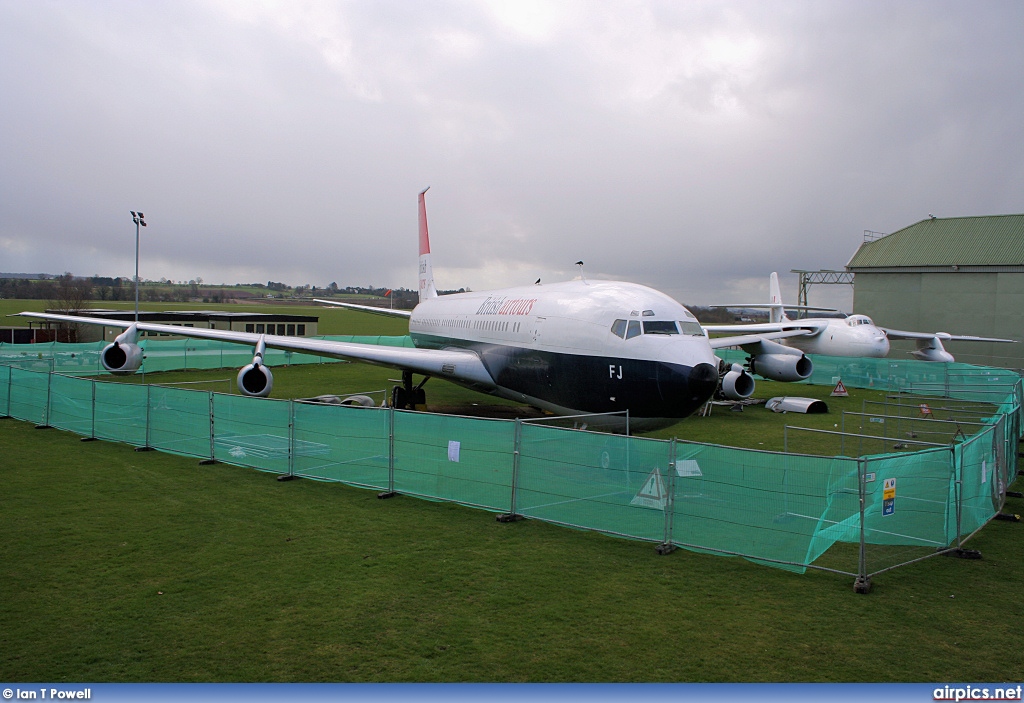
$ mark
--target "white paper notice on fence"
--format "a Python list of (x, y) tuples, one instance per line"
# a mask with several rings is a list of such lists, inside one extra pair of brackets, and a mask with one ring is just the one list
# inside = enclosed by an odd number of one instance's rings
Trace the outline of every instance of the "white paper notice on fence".
[(696, 460), (682, 460), (676, 462), (676, 471), (678, 476), (683, 477), (698, 477), (703, 475)]
[(456, 463), (460, 461), (460, 455), (461, 443), (458, 441), (450, 440), (448, 444), (448, 460)]
[(987, 460), (983, 460), (981, 468), (982, 469), (981, 474), (982, 478), (981, 483), (984, 484), (987, 482)]

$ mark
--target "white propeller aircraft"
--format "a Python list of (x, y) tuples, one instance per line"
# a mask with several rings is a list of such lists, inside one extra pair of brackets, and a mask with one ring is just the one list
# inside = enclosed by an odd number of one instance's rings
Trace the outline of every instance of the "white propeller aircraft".
[[(908, 339), (917, 341), (917, 349), (911, 353), (915, 358), (926, 361), (953, 362), (954, 358), (943, 346), (943, 341), (963, 341), (1012, 343), (1017, 340), (951, 334), (943, 332), (935, 333), (911, 332), (876, 326), (868, 315), (846, 315), (834, 309), (803, 306), (787, 306), (782, 303), (780, 287), (777, 273), (772, 272), (769, 283), (770, 303), (720, 305), (715, 307), (769, 309), (770, 322), (732, 325), (707, 324), (703, 326), (709, 334), (722, 333), (743, 333), (754, 334), (790, 330), (803, 330), (806, 334), (788, 339), (785, 344), (807, 353), (834, 356), (867, 357), (882, 358), (890, 352), (890, 339)], [(823, 317), (792, 320), (787, 317), (785, 311), (791, 309), (834, 313), (832, 317)], [(755, 357), (750, 369), (759, 374)]]
[[(381, 365), (402, 371), (402, 384), (392, 391), (392, 403), (398, 407), (415, 407), (425, 403), (424, 384), (431, 377), (442, 378), (474, 390), (531, 405), (556, 414), (609, 413), (628, 411), (632, 427), (655, 427), (674, 423), (703, 406), (719, 388), (724, 396), (739, 400), (753, 394), (754, 381), (740, 365), (726, 365), (714, 355), (714, 349), (740, 345), (755, 357), (758, 374), (777, 380), (794, 381), (809, 377), (812, 363), (800, 351), (769, 340), (808, 334), (802, 329), (709, 340), (692, 313), (669, 296), (647, 287), (625, 282), (574, 280), (568, 282), (438, 296), (433, 277), (423, 190), (419, 195), (419, 303), (413, 311), (346, 305), (351, 308), (408, 318), (414, 349), (334, 341), (29, 312), (20, 315), (48, 320), (121, 327), (126, 330), (101, 352), (101, 364), (113, 374), (131, 374), (140, 368), (144, 355), (137, 338), (143, 330), (252, 345), (256, 351), (252, 362), (240, 369), (237, 380), (241, 394), (266, 397), (273, 386), (273, 375), (262, 359), (267, 347)], [(414, 386), (413, 373), (425, 377)]]

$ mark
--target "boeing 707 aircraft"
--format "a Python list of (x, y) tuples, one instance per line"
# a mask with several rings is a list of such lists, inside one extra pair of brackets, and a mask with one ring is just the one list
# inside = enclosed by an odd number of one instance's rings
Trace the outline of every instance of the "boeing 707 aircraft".
[[(805, 335), (806, 330), (780, 330), (770, 333), (709, 340), (692, 313), (670, 297), (651, 288), (627, 282), (578, 280), (481, 292), (437, 295), (432, 271), (424, 192), (419, 193), (419, 303), (413, 311), (368, 308), (374, 312), (407, 317), (414, 349), (343, 342), (28, 312), (21, 315), (49, 320), (122, 327), (126, 330), (101, 352), (101, 363), (112, 374), (131, 374), (140, 368), (144, 354), (137, 341), (141, 331), (159, 332), (252, 345), (256, 349), (252, 362), (241, 369), (236, 380), (241, 393), (252, 396), (267, 396), (274, 380), (262, 357), (268, 347), (381, 365), (402, 371), (402, 385), (394, 388), (391, 403), (400, 408), (424, 404), (423, 384), (431, 377), (443, 378), (473, 390), (528, 404), (559, 415), (626, 412), (634, 428), (669, 425), (695, 412), (718, 391), (727, 398), (740, 399), (751, 396), (755, 383), (744, 367), (721, 363), (713, 349), (740, 345), (752, 355), (760, 375), (777, 380), (796, 381), (809, 377), (812, 365), (802, 352), (770, 340)], [(413, 374), (424, 376), (414, 385)]]

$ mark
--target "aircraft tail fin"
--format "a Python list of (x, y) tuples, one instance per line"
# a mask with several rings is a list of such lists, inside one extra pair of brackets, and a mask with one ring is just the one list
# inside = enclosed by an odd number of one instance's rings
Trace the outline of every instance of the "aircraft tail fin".
[(788, 319), (786, 315), (782, 301), (780, 285), (777, 272), (772, 272), (770, 278), (769, 290), (770, 294), (770, 322), (780, 322)]
[(437, 297), (437, 293), (432, 272), (430, 249), (425, 201), (425, 194), (430, 186), (419, 193), (418, 203), (419, 208), (419, 302)]

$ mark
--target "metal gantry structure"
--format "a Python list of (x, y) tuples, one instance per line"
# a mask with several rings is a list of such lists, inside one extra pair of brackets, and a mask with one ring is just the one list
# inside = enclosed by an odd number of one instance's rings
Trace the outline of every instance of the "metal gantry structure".
[(801, 270), (790, 270), (799, 275), (798, 292), (798, 305), (808, 306), (808, 288), (812, 285), (854, 285), (854, 274), (848, 271), (826, 270), (811, 271)]

